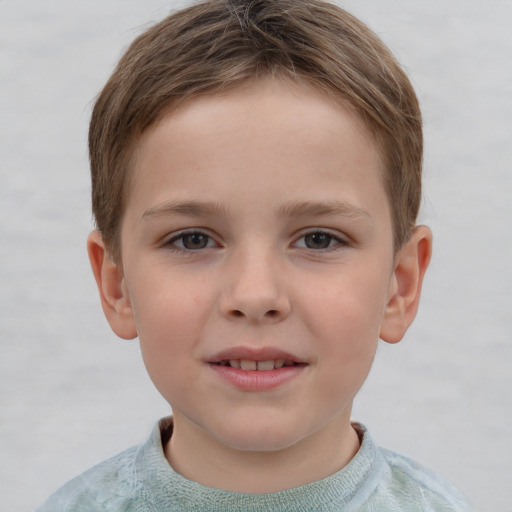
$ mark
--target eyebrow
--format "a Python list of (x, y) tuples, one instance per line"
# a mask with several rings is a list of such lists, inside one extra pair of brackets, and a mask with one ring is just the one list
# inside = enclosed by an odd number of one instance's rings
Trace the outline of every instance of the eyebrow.
[(287, 217), (328, 216), (341, 215), (345, 217), (360, 218), (373, 222), (372, 217), (369, 212), (350, 203), (343, 201), (315, 201), (313, 202), (295, 202), (287, 204), (278, 209), (279, 213)]
[[(373, 223), (373, 220), (369, 212), (352, 204), (342, 201), (306, 201), (302, 202), (293, 202), (285, 204), (277, 209), (278, 215), (292, 218), (309, 217), (332, 216), (339, 215), (356, 219), (361, 218)], [(218, 216), (227, 215), (228, 209), (222, 203), (211, 201), (169, 201), (157, 205), (146, 210), (140, 219), (159, 217), (171, 215), (178, 215), (194, 217), (211, 216)]]
[(213, 202), (183, 201), (168, 201), (150, 208), (143, 213), (141, 220), (148, 218), (172, 215), (195, 216), (219, 216), (225, 214), (227, 209), (221, 203)]

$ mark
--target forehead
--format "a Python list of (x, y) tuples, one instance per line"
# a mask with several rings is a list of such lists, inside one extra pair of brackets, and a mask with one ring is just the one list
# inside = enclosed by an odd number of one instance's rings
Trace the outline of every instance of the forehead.
[[(128, 204), (141, 201), (149, 208), (153, 206), (147, 203), (163, 201), (174, 185), (176, 191), (185, 184), (211, 194), (223, 186), (245, 185), (247, 198), (255, 188), (265, 188), (265, 180), (281, 187), (283, 194), (299, 189), (314, 175), (316, 179), (308, 185), (310, 194), (322, 195), (341, 168), (357, 180), (370, 178), (365, 174), (373, 172), (381, 182), (381, 165), (379, 151), (373, 137), (359, 116), (323, 91), (307, 83), (268, 78), (249, 82), (224, 92), (195, 98), (173, 110), (145, 132), (134, 148), (132, 163), (132, 182), (130, 187)], [(169, 187), (161, 187), (164, 181)]]
[[(244, 123), (250, 123), (252, 119), (257, 121), (261, 106), (268, 105), (277, 108), (276, 113), (286, 108), (295, 110), (296, 123), (306, 127), (307, 122), (328, 114), (333, 118), (338, 114), (374, 140), (378, 144), (375, 128), (364, 120), (364, 116), (350, 100), (323, 85), (315, 83), (308, 78), (299, 76), (292, 78), (276, 71), (276, 74), (250, 78), (228, 86), (222, 90), (179, 98), (169, 104), (163, 105), (154, 122), (144, 130), (141, 136), (135, 138), (133, 147), (135, 154), (140, 147), (162, 123), (191, 123), (194, 119), (211, 113), (215, 115), (222, 113), (231, 108), (243, 111), (245, 116)], [(220, 118), (212, 120), (211, 128), (219, 129)], [(263, 121), (269, 125), (278, 116), (267, 116)], [(199, 126), (191, 126), (195, 132), (194, 136), (200, 135)]]

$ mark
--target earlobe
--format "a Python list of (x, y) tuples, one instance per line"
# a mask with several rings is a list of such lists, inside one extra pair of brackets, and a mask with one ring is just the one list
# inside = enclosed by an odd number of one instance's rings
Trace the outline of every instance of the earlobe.
[(409, 240), (398, 253), (396, 258), (395, 267), (390, 285), (390, 291), (380, 334), (381, 339), (389, 343), (397, 343), (402, 339), (416, 315), (420, 298), (423, 279), (431, 258), (432, 250), (432, 234), (429, 228), (425, 226), (417, 226)]
[(127, 290), (122, 270), (113, 260), (105, 246), (102, 236), (98, 231), (94, 231), (89, 235), (87, 244), (89, 257), (94, 276), (97, 284), (104, 313), (113, 331), (120, 337), (124, 339), (131, 339), (136, 338), (137, 334), (132, 307)]

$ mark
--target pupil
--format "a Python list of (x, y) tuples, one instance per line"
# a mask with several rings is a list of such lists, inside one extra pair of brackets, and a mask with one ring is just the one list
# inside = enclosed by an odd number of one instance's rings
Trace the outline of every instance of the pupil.
[(206, 247), (208, 242), (208, 237), (202, 234), (198, 233), (193, 233), (191, 234), (184, 235), (183, 240), (183, 245), (188, 249), (201, 249)]
[(306, 235), (305, 240), (307, 248), (325, 248), (329, 247), (331, 240), (331, 236), (327, 234), (323, 233), (315, 233)]

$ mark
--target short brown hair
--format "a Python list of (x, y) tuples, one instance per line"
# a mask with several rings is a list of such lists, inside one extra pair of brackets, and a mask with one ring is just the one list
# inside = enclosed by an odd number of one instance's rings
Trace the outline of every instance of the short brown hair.
[(392, 211), (395, 249), (399, 249), (409, 237), (416, 222), (421, 197), (422, 137), (421, 115), (417, 99), (410, 81), (384, 43), (364, 24), (337, 6), (318, 0), (206, 0), (174, 13), (136, 38), (125, 53), (95, 103), (90, 124), (89, 145), (92, 180), (92, 205), (97, 227), (114, 258), (120, 257), (119, 226), (127, 199), (131, 152), (142, 133), (178, 105), (195, 96), (213, 93), (265, 75), (276, 74), (295, 80), (305, 81), (334, 95), (355, 110), (374, 134), (380, 146), (384, 165), (384, 180)]

